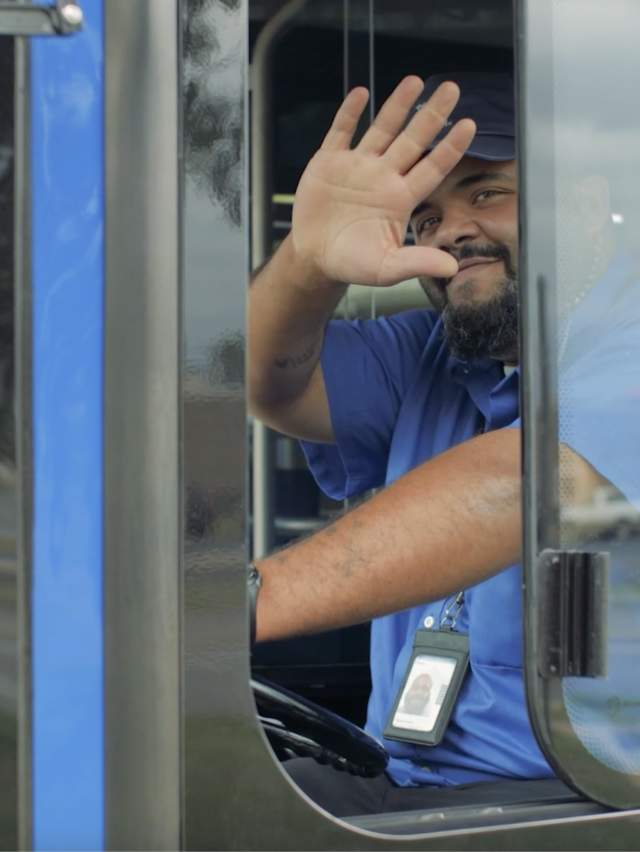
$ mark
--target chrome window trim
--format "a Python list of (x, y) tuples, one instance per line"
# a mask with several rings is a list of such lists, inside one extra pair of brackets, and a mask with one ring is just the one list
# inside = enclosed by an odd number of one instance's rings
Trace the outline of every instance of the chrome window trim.
[(105, 298), (104, 455), (105, 501), (104, 532), (105, 658), (105, 847), (175, 849), (182, 846), (181, 621), (181, 531), (180, 370), (181, 344), (179, 77), (179, 2), (111, 0), (105, 6)]

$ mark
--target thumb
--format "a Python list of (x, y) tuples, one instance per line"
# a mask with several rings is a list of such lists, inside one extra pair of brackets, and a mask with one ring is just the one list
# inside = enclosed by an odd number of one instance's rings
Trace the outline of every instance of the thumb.
[(382, 285), (391, 285), (415, 277), (449, 278), (454, 276), (458, 270), (457, 261), (447, 252), (433, 248), (413, 246), (405, 246), (387, 253), (379, 269), (377, 284)]

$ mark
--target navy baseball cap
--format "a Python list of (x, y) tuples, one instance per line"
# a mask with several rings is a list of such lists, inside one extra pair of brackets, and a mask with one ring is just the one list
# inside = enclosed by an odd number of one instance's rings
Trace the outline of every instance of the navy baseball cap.
[(451, 81), (456, 82), (461, 91), (460, 98), (446, 125), (430, 146), (429, 151), (444, 137), (452, 125), (462, 118), (470, 118), (476, 123), (477, 131), (466, 155), (489, 161), (503, 161), (512, 160), (516, 158), (514, 79), (509, 73), (487, 72), (450, 72), (431, 76), (425, 82), (425, 88), (415, 108), (418, 109), (425, 104), (441, 83)]

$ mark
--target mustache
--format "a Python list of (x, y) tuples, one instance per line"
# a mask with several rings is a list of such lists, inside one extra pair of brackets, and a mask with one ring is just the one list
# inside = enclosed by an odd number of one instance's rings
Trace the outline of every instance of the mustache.
[[(486, 258), (498, 260), (502, 260), (505, 265), (506, 274), (509, 279), (514, 279), (516, 274), (512, 262), (511, 253), (508, 247), (504, 244), (495, 244), (493, 245), (466, 245), (457, 251), (450, 251), (451, 256), (459, 263), (472, 258)], [(450, 278), (437, 278), (436, 281), (441, 287), (445, 287)]]

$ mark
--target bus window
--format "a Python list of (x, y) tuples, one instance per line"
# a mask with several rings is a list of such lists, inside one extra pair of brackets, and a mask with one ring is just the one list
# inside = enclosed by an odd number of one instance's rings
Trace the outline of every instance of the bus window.
[[(513, 351), (464, 357), (454, 326), (464, 312), (444, 311), (453, 321), (440, 330), (438, 292), (414, 279), (383, 288), (349, 281), (333, 310), (334, 323), (326, 333), (322, 368), (333, 434), (306, 422), (296, 434), (296, 420), (282, 420), (281, 432), (269, 430), (255, 418), (252, 424), (252, 486), (253, 558), (257, 560), (340, 516), (355, 500), (366, 497), (455, 443), (428, 444), (420, 435), (446, 428), (450, 406), (463, 421), (465, 400), (479, 400), (465, 425), (467, 439), (517, 421), (517, 334), (513, 268), (518, 260), (511, 3), (486, 4), (458, 16), (443, 2), (426, 12), (421, 4), (405, 4), (401, 15), (395, 3), (368, 4), (283, 4), (266, 20), (264, 4), (251, 4), (251, 88), (252, 260), (257, 268), (275, 251), (273, 262), (257, 275), (250, 293), (250, 344), (287, 296), (268, 275), (293, 244), (292, 206), (302, 204), (304, 182), (295, 190), (308, 162), (320, 144), (340, 98), (356, 85), (366, 85), (371, 97), (355, 128), (353, 144), (367, 144), (366, 130), (403, 75), (459, 74), (472, 93), (468, 108), (491, 82), (486, 108), (499, 123), (501, 91), (510, 117), (497, 131), (504, 136), (489, 150), (481, 146), (494, 124), (481, 125), (477, 150), (459, 166), (463, 186), (484, 182), (500, 202), (473, 199), (464, 232), (447, 248), (459, 261), (500, 251), (506, 275), (498, 282), (505, 327), (511, 327)], [(371, 625), (371, 655), (362, 654), (364, 627), (258, 645), (253, 652), (253, 674), (299, 692), (365, 727), (391, 756), (386, 775), (395, 785), (414, 784), (416, 795), (405, 799), (404, 809), (427, 808), (441, 802), (429, 785), (475, 781), (487, 802), (520, 795), (517, 783), (512, 790), (483, 788), (482, 782), (515, 770), (508, 748), (480, 759), (481, 746), (465, 757), (447, 752), (459, 727), (474, 740), (474, 701), (489, 690), (502, 711), (491, 714), (494, 729), (513, 728), (517, 780), (545, 779), (558, 795), (572, 795), (543, 760), (528, 722), (522, 675), (519, 569), (515, 565), (502, 575), (431, 604), (410, 607), (402, 617), (390, 615)], [(413, 645), (451, 623), (460, 643), (474, 630), (470, 667), (458, 705), (454, 693), (462, 681), (460, 648), (419, 653)], [(442, 342), (442, 335), (458, 342), (447, 356), (452, 382), (441, 390), (448, 400), (430, 421), (424, 394), (437, 378), (438, 360), (428, 349), (430, 338)], [(310, 754), (268, 721), (265, 726), (286, 771), (306, 790), (319, 790), (295, 755)], [(482, 619), (496, 600), (502, 600), (506, 615), (494, 636), (483, 635)], [(418, 690), (434, 731), (403, 709)], [(347, 811), (350, 805), (327, 798), (317, 800), (333, 814), (362, 817), (366, 811)], [(275, 698), (260, 687), (258, 705), (267, 719), (274, 712)], [(487, 396), (466, 377), (481, 361)], [(405, 236), (407, 246), (424, 243), (416, 218)], [(303, 331), (282, 319), (281, 337), (294, 341)], [(367, 664), (374, 684), (367, 710), (363, 671)], [(460, 210), (462, 192), (450, 190), (447, 212)], [(400, 802), (389, 796), (386, 810), (403, 809)], [(268, 281), (273, 288), (271, 300), (259, 296)], [(305, 429), (320, 436), (298, 442)], [(493, 210), (506, 224), (496, 229)], [(250, 356), (249, 377), (258, 371)], [(306, 63), (309, 54), (320, 58), (317, 64)], [(448, 220), (436, 207), (430, 215)], [(357, 431), (373, 435), (368, 444)], [(337, 792), (348, 787), (335, 778)], [(441, 770), (451, 759), (457, 768)], [(503, 144), (510, 133), (510, 155)], [(374, 771), (364, 762), (359, 771)]]

